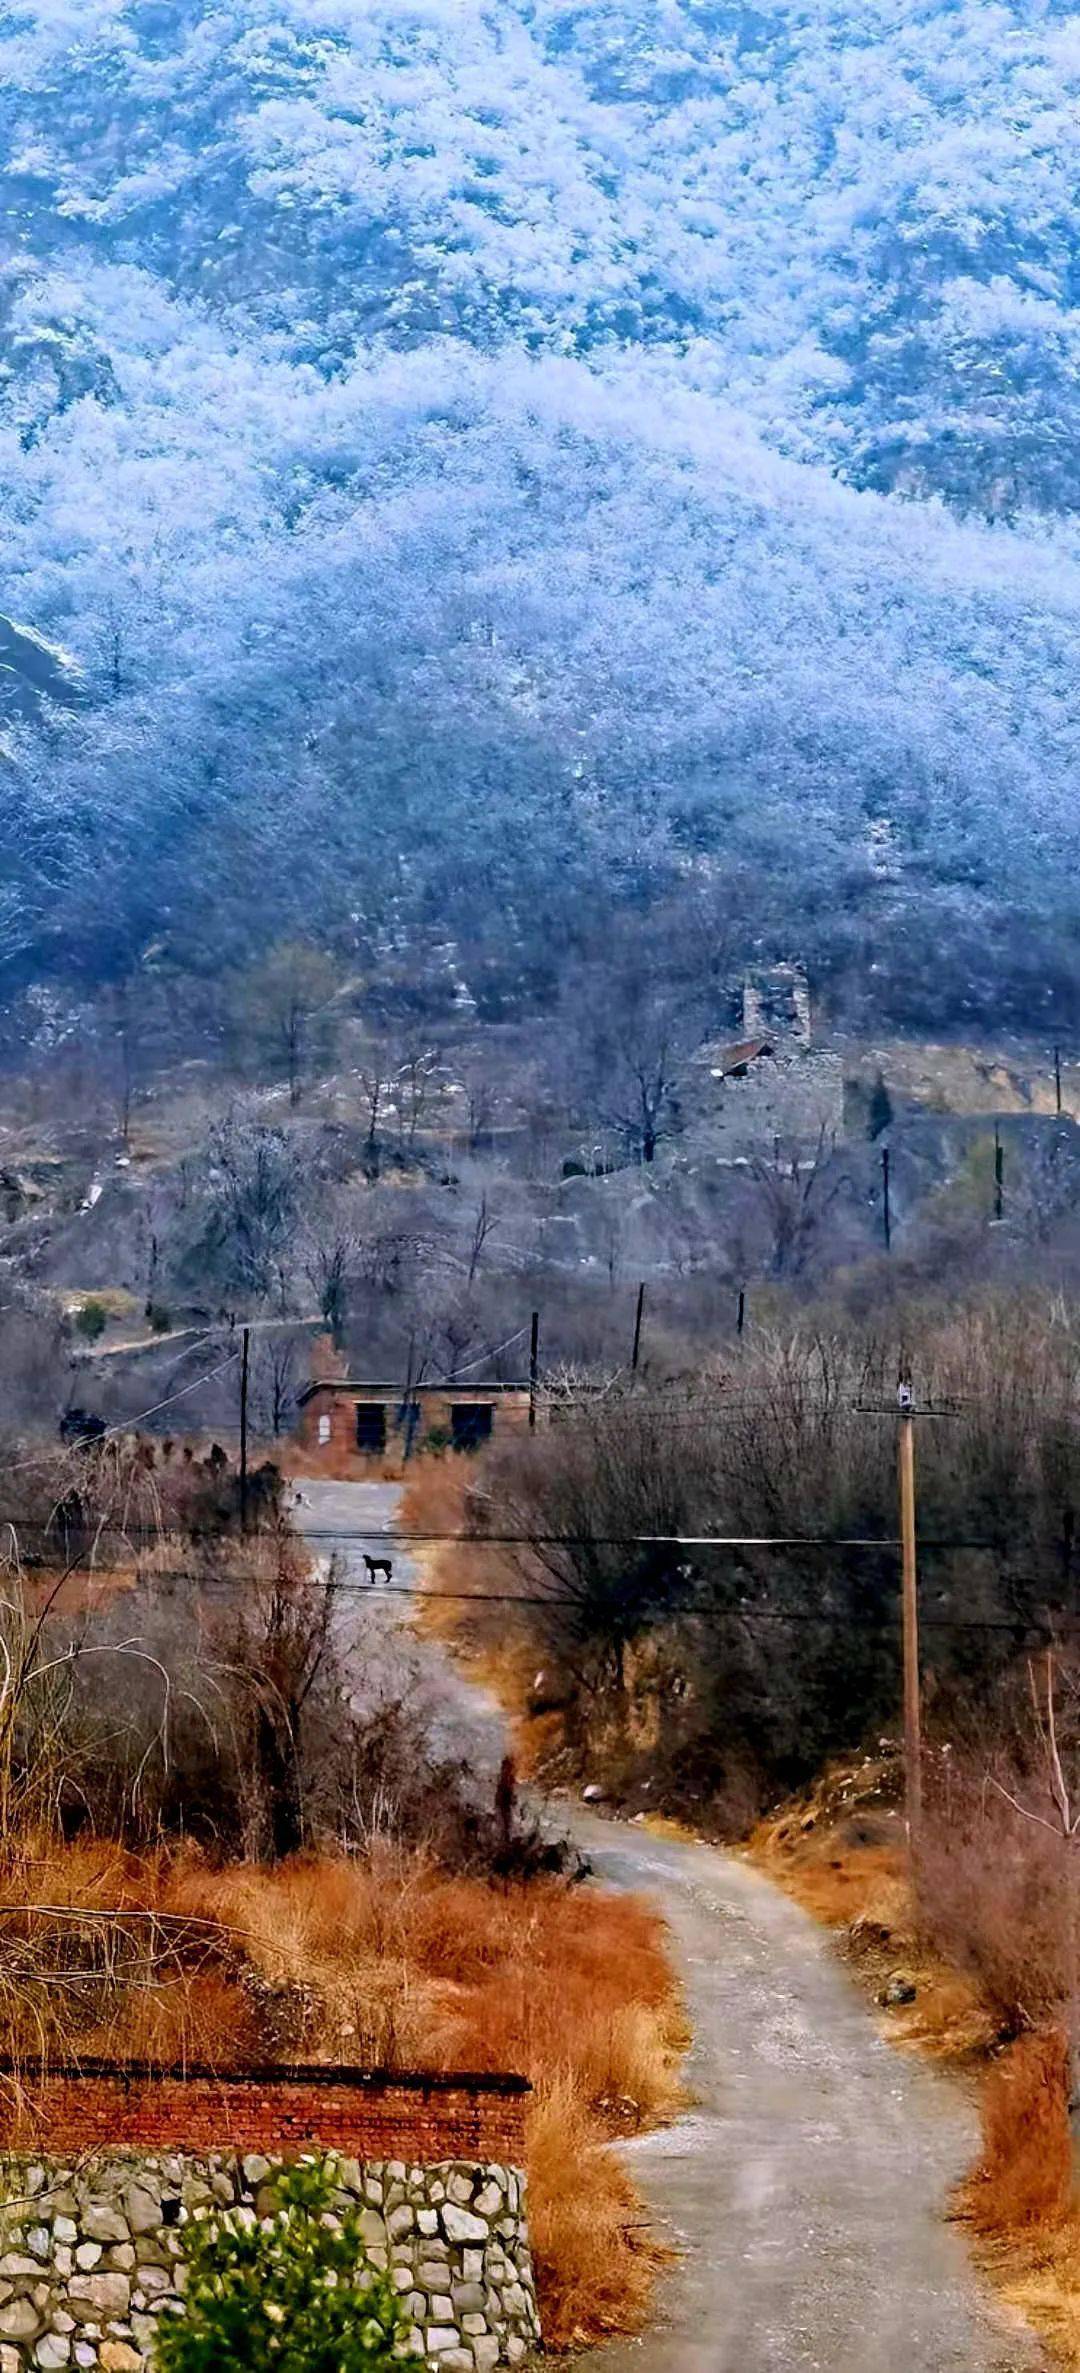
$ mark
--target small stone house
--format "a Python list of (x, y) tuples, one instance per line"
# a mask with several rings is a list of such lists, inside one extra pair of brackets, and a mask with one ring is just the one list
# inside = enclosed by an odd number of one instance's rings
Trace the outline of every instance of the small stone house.
[[(333, 1454), (336, 1472), (343, 1457), (356, 1459), (361, 1472), (365, 1461), (433, 1446), (471, 1453), (482, 1448), (497, 1434), (528, 1429), (532, 1397), (528, 1381), (419, 1384), (405, 1391), (400, 1383), (368, 1382), (346, 1377), (314, 1379), (300, 1394), (299, 1437), (307, 1452)], [(538, 1396), (536, 1412), (538, 1423), (547, 1415)]]
[(693, 1128), (702, 1152), (721, 1162), (739, 1163), (770, 1154), (778, 1141), (786, 1153), (812, 1150), (823, 1137), (827, 1145), (842, 1136), (844, 1121), (844, 1075), (839, 1057), (813, 1044), (810, 991), (803, 967), (785, 963), (747, 975), (743, 991), (742, 1031), (738, 1040), (707, 1042), (696, 1058), (697, 1117)]

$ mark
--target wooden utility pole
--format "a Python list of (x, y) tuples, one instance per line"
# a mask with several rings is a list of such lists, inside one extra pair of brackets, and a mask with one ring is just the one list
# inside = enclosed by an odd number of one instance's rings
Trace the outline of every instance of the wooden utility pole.
[(860, 1415), (883, 1417), (897, 1415), (899, 1420), (897, 1454), (902, 1594), (902, 1665), (906, 1822), (910, 1847), (917, 1845), (922, 1803), (921, 1710), (914, 1433), (916, 1420), (945, 1418), (952, 1414), (952, 1404), (916, 1404), (906, 1364), (901, 1368), (895, 1403), (856, 1403)]
[(537, 1400), (539, 1365), (539, 1311), (533, 1311), (531, 1321), (529, 1387), (529, 1416), (528, 1421), (530, 1431), (535, 1430), (537, 1419)]
[(1001, 1141), (1001, 1132), (995, 1120), (994, 1125), (994, 1218), (998, 1220), (1004, 1216), (1005, 1206), (1005, 1149)]
[(639, 1365), (642, 1325), (645, 1297), (645, 1285), (643, 1281), (639, 1286), (637, 1298), (632, 1353), (632, 1372), (637, 1372)]
[(1059, 1116), (1062, 1112), (1062, 1093), (1061, 1060), (1060, 1046), (1055, 1044), (1054, 1051), (1055, 1090), (1056, 1111)]
[(744, 1331), (746, 1308), (746, 1296), (744, 1288), (740, 1288), (738, 1297), (737, 1312), (737, 1334), (741, 1337)]
[(921, 1822), (921, 1723), (916, 1532), (914, 1409), (910, 1383), (902, 1382), (898, 1389), (899, 1428), (898, 1469), (902, 1572), (903, 1683), (906, 1811), (909, 1843), (915, 1843)]
[(881, 1161), (882, 1167), (883, 1213), (884, 1244), (887, 1253), (891, 1250), (891, 1211), (890, 1188), (890, 1150), (886, 1145), (882, 1150)]
[(246, 1534), (248, 1529), (248, 1413), (250, 1366), (250, 1327), (246, 1325), (242, 1328), (240, 1407), (240, 1515), (242, 1532)]

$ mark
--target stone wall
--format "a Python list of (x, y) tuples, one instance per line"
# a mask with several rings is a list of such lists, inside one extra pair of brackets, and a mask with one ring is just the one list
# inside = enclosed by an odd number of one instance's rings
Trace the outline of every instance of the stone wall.
[[(0, 2164), (0, 2373), (140, 2372), (151, 2362), (156, 2323), (162, 2315), (182, 2312), (185, 2225), (213, 2204), (244, 2206), (255, 2216), (270, 2211), (272, 2162), (264, 2153), (105, 2152), (81, 2161), (73, 2150), (62, 2158), (6, 2157)], [(459, 2160), (423, 2165), (397, 2158), (335, 2161), (341, 2206), (360, 2204), (367, 2252), (402, 2292), (414, 2347), (438, 2373), (489, 2373), (523, 2364), (539, 2334), (522, 2176), (512, 2165)]]

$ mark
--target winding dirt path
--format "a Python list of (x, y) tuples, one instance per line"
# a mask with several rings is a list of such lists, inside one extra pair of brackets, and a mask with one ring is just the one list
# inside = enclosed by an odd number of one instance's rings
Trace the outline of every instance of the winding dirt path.
[[(640, 2187), (681, 2254), (663, 2290), (658, 2322), (641, 2341), (606, 2346), (579, 2360), (579, 2373), (1032, 2373), (1043, 2361), (1034, 2339), (999, 2308), (972, 2266), (962, 2236), (945, 2218), (948, 2191), (975, 2154), (975, 2119), (956, 2085), (887, 2044), (822, 1932), (764, 1876), (727, 1854), (579, 1814), (574, 1827), (603, 1881), (653, 1896), (669, 1925), (696, 2037), (687, 2074), (695, 2106), (677, 2125), (627, 2146)], [(401, 1597), (367, 1601), (380, 1615), (364, 1629), (409, 1664), (430, 1698), (440, 1733), (487, 1767), (500, 1751), (499, 1717), (436, 1644), (400, 1634)], [(396, 1504), (395, 1487), (306, 1483), (298, 1520), (324, 1554), (338, 1541), (353, 1577), (361, 1576), (364, 1541), (341, 1537), (370, 1529), (372, 1552), (383, 1555)], [(394, 1550), (394, 1585), (413, 1577), (406, 1552)]]

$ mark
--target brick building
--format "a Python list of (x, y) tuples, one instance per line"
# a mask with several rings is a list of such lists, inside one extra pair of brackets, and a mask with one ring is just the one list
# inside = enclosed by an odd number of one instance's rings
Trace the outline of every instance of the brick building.
[[(308, 1452), (332, 1454), (338, 1472), (341, 1458), (355, 1457), (361, 1469), (365, 1460), (397, 1455), (431, 1444), (467, 1452), (482, 1448), (496, 1433), (528, 1429), (532, 1399), (528, 1381), (420, 1384), (405, 1391), (400, 1383), (369, 1382), (350, 1378), (323, 1377), (314, 1379), (300, 1394), (300, 1438)], [(537, 1422), (547, 1417), (542, 1395), (537, 1397)]]

